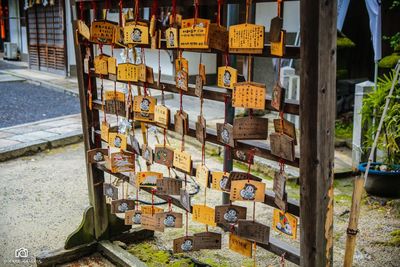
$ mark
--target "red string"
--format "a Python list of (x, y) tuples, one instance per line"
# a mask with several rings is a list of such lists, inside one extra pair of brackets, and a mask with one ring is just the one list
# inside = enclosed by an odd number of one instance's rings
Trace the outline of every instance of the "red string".
[(90, 110), (92, 110), (92, 91), (91, 78), (91, 74), (90, 69), (89, 67), (88, 76), (88, 105)]
[(139, 0), (135, 0), (135, 23), (136, 25), (139, 15)]
[(158, 17), (157, 16), (158, 4), (158, 0), (153, 0), (152, 7), (152, 16)]
[(252, 149), (248, 151), (248, 169), (247, 174), (248, 182), (250, 182), (250, 176), (251, 166), (254, 158), (255, 150), (256, 149)]
[(137, 188), (136, 191), (136, 210), (139, 210), (139, 188)]
[(151, 191), (152, 195), (152, 215), (154, 215), (154, 195), (156, 191), (156, 189), (152, 189)]
[(84, 2), (80, 2), (79, 6), (80, 8), (80, 20), (83, 20), (84, 8)]
[(121, 26), (122, 28), (123, 24), (122, 26), (123, 22), (123, 0), (120, 0), (119, 3), (119, 26)]
[(91, 1), (91, 5), (93, 10), (94, 16), (94, 20), (96, 17), (97, 13), (97, 9), (96, 2), (95, 1)]
[(180, 114), (182, 114), (183, 108), (183, 93), (181, 89), (180, 91)]
[(217, 20), (217, 24), (220, 25), (221, 25), (220, 21), (221, 17), (220, 12), (221, 14), (221, 6), (223, 2), (223, 0), (217, 0), (218, 6)]
[(176, 19), (176, 0), (172, 0), (172, 15), (175, 23)]
[(195, 21), (195, 25), (197, 22), (196, 21), (198, 17), (198, 7), (199, 5), (198, 0), (194, 0), (195, 13), (194, 17)]
[(228, 52), (225, 52), (225, 66), (230, 66), (230, 61)]
[(170, 196), (168, 199), (168, 206), (169, 212), (172, 212), (172, 199)]
[(164, 139), (164, 148), (166, 145), (166, 128), (163, 129), (164, 133), (163, 132)]

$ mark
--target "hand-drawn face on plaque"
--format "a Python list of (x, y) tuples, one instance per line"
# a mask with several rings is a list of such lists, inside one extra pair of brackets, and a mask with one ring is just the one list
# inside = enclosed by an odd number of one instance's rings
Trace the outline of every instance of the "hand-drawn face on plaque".
[(175, 227), (175, 225), (176, 217), (172, 214), (167, 214), (164, 220), (164, 226), (167, 227)]
[(142, 32), (139, 28), (135, 28), (132, 32), (131, 36), (132, 40), (132, 41), (137, 42), (141, 42), (142, 40)]
[(229, 87), (231, 86), (231, 73), (227, 70), (226, 69), (224, 73), (223, 80), (224, 86)]
[(232, 223), (236, 223), (238, 219), (238, 214), (237, 210), (233, 208), (229, 208), (224, 215), (224, 218), (227, 222)]
[(245, 184), (245, 186), (240, 192), (241, 197), (245, 200), (254, 200), (255, 198), (257, 188), (253, 185), (251, 184)]
[(184, 252), (186, 252), (191, 251), (193, 248), (193, 240), (191, 239), (187, 239), (182, 243), (181, 248)]

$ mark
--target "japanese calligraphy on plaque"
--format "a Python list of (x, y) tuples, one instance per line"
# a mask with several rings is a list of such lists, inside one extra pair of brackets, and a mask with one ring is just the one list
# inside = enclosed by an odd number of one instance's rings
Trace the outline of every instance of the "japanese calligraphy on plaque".
[(109, 56), (102, 54), (97, 56), (94, 59), (94, 66), (95, 72), (96, 74), (107, 75), (108, 73), (108, 60)]
[(244, 220), (240, 219), (239, 221), (238, 219), (237, 235), (243, 238), (256, 242), (267, 244), (269, 243), (269, 237), (270, 227), (254, 221), (252, 220)]
[(157, 194), (164, 195), (180, 195), (180, 190), (182, 186), (182, 182), (183, 181), (172, 178), (165, 178), (161, 179), (157, 179), (156, 183), (157, 187)]
[(225, 145), (232, 147), (236, 146), (235, 145), (233, 137), (233, 127), (231, 124), (225, 123), (218, 123), (216, 124), (217, 128), (217, 140)]
[(293, 239), (297, 239), (297, 218), (294, 216), (288, 213), (286, 213), (277, 209), (274, 209), (272, 227), (277, 232), (285, 234), (289, 236)]
[(110, 163), (111, 171), (114, 173), (127, 172), (134, 171), (135, 169), (134, 160), (135, 162), (135, 155), (136, 154), (125, 151), (115, 153), (111, 153), (110, 158)]
[(232, 89), (234, 88), (234, 84), (237, 83), (237, 70), (231, 67), (228, 66), (218, 67), (218, 74), (217, 83), (218, 87)]
[(156, 105), (155, 108), (154, 121), (157, 125), (158, 126), (165, 128), (169, 128), (168, 127), (170, 120), (170, 111), (166, 106), (160, 105)]
[(125, 116), (125, 94), (121, 92), (115, 91), (105, 91), (104, 94), (104, 98), (105, 102), (104, 111), (105, 112), (109, 114), (116, 114), (120, 115)]
[(194, 235), (196, 247), (196, 248), (200, 250), (203, 249), (221, 249), (221, 241), (222, 237), (220, 233), (208, 232), (196, 233)]
[(244, 24), (234, 25), (229, 27), (229, 53), (250, 53), (257, 54), (262, 53), (264, 46), (264, 26), (251, 24)]
[(138, 80), (138, 67), (135, 65), (131, 63), (120, 63), (122, 64), (118, 64), (117, 75), (117, 80), (122, 81), (126, 81), (137, 82)]
[(137, 25), (133, 25), (125, 26), (124, 29), (124, 43), (127, 44), (140, 44), (145, 45), (149, 44), (149, 30), (147, 26), (143, 25), (135, 24)]
[(77, 20), (77, 29), (80, 35), (81, 34), (85, 39), (90, 40), (90, 31), (89, 27), (85, 24), (85, 22), (81, 20)]
[(142, 213), (141, 211), (133, 210), (129, 210), (125, 212), (125, 225), (134, 225), (141, 224), (141, 217)]
[(242, 82), (234, 84), (232, 103), (233, 107), (240, 107), (245, 108), (258, 109), (262, 110), (265, 109), (265, 100), (266, 88), (264, 84), (262, 84), (251, 82)]
[(155, 146), (154, 158), (154, 162), (165, 166), (167, 167), (171, 167), (173, 166), (174, 150), (174, 149), (168, 146), (158, 145)]
[(177, 148), (174, 152), (173, 166), (178, 169), (182, 171), (190, 174), (191, 172), (192, 165), (191, 156), (190, 154), (184, 151), (182, 151), (178, 149)]
[(164, 211), (163, 209), (155, 206), (147, 205), (149, 206), (141, 206), (141, 213), (144, 214), (155, 214), (160, 213)]
[(233, 139), (238, 140), (256, 140), (267, 139), (268, 135), (268, 118), (253, 117), (249, 117), (235, 118), (233, 126)]
[(133, 107), (135, 119), (136, 120), (143, 121), (147, 121), (147, 122), (155, 120), (154, 119), (154, 115), (156, 102), (157, 102), (156, 98), (149, 96), (144, 96), (140, 95), (142, 96), (134, 96)]
[(287, 207), (287, 195), (285, 191), (286, 182), (287, 178), (285, 172), (278, 171), (280, 172), (275, 172), (273, 184), (273, 192), (275, 193), (275, 197), (274, 201), (277, 206), (283, 211), (286, 211)]
[(180, 228), (183, 226), (182, 219), (182, 213), (174, 212), (170, 211), (168, 212), (158, 213), (156, 214), (157, 220), (157, 224), (160, 225), (160, 224), (164, 225), (165, 228)]
[(179, 47), (178, 38), (178, 32), (177, 28), (173, 27), (169, 27), (165, 32), (166, 43), (166, 47), (170, 49), (171, 48), (177, 48)]
[[(295, 146), (297, 144), (297, 140), (295, 126), (293, 123), (285, 119), (281, 120), (282, 119), (274, 119), (274, 124), (275, 132), (280, 133), (282, 133), (294, 139)], [(282, 123), (283, 125), (283, 130), (282, 127)]]
[(216, 190), (225, 191), (227, 190), (226, 186), (228, 182), (229, 177), (229, 173), (225, 172), (216, 171), (212, 172), (212, 177), (211, 188)]
[(295, 148), (294, 139), (284, 134), (276, 133), (272, 133), (270, 134), (270, 138), (271, 154), (272, 154), (286, 160), (293, 161), (295, 160)]
[(87, 153), (87, 159), (88, 163), (96, 163), (100, 162), (105, 161), (105, 156), (109, 155), (108, 154), (108, 149), (98, 148), (94, 148), (96, 149), (88, 150)]
[(201, 164), (198, 164), (196, 170), (196, 181), (201, 185), (205, 187), (207, 187), (208, 186), (209, 170), (205, 165)]
[(238, 236), (232, 233), (230, 233), (229, 238), (229, 249), (238, 253), (244, 256), (248, 257), (252, 257), (252, 242), (251, 242), (248, 240), (241, 238)]
[(283, 111), (284, 102), (285, 96), (285, 89), (283, 88), (277, 83), (274, 87), (272, 93), (271, 106), (277, 110), (278, 111)]
[(225, 205), (215, 206), (215, 221), (218, 225), (218, 223), (225, 225), (236, 224), (239, 219), (246, 219), (246, 214), (247, 208), (245, 207), (234, 205), (226, 204), (228, 205)]
[(192, 27), (182, 28), (179, 31), (179, 46), (180, 48), (189, 49), (207, 49), (208, 47), (208, 27), (205, 27), (196, 26)]
[(111, 74), (116, 75), (117, 73), (117, 66), (116, 68), (117, 61), (115, 57), (108, 57), (107, 68), (108, 66), (108, 74)]
[(163, 224), (159, 224), (157, 219), (157, 215), (156, 213), (154, 214), (142, 214), (141, 217), (141, 226), (145, 229), (151, 230), (154, 231), (164, 232), (164, 226)]
[(135, 204), (134, 200), (124, 199), (120, 199), (118, 200), (113, 200), (111, 203), (111, 212), (112, 214), (119, 213), (124, 213), (129, 210), (133, 210), (135, 206)]
[(199, 204), (201, 205), (193, 205), (192, 219), (197, 222), (205, 224), (211, 226), (216, 226), (215, 219), (215, 210), (212, 208), (205, 205)]
[(137, 187), (156, 187), (157, 185), (157, 180), (162, 179), (163, 179), (163, 174), (158, 172), (155, 172), (149, 171), (147, 172), (138, 172), (136, 176), (136, 183)]
[(239, 180), (237, 181), (232, 181), (231, 185), (231, 189), (230, 200), (235, 201), (237, 200), (241, 201), (245, 201), (264, 202), (265, 194), (265, 184), (262, 182), (255, 181), (249, 180)]
[(280, 34), (280, 40), (277, 42), (271, 42), (271, 55), (273, 55), (281, 57), (285, 54), (285, 41), (286, 31), (282, 30)]
[(102, 20), (100, 20), (92, 22), (90, 30), (91, 41), (95, 43), (106, 44), (111, 44), (113, 43), (113, 39), (114, 29), (118, 24), (114, 22)]

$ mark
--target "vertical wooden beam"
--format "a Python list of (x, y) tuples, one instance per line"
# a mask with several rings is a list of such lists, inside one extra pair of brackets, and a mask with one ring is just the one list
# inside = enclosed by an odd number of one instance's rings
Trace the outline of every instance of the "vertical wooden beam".
[(333, 245), (332, 241), (333, 225), (333, 178), (334, 156), (334, 127), (336, 99), (336, 32), (337, 0), (301, 0), (300, 4), (301, 24), (301, 75), (300, 108), (301, 127), (300, 156), (300, 215), (301, 225), (300, 236), (301, 266), (313, 267), (332, 266), (333, 262), (332, 257)]

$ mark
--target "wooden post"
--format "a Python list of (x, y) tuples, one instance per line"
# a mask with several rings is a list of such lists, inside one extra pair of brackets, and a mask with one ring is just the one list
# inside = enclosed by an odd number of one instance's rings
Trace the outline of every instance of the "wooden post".
[(300, 103), (301, 129), (300, 156), (300, 238), (301, 266), (313, 267), (332, 266), (333, 262), (332, 252), (333, 248), (333, 185), (334, 151), (334, 129), (336, 94), (336, 29), (337, 1), (315, 0), (300, 0), (301, 28), (301, 78)]
[(348, 227), (347, 232), (347, 236), (345, 254), (344, 263), (344, 267), (351, 267), (353, 262), (353, 258), (356, 241), (356, 237), (358, 230), (358, 221), (360, 212), (362, 192), (363, 192), (364, 179), (360, 177), (356, 177), (354, 181), (353, 193), (352, 198), (352, 203)]

